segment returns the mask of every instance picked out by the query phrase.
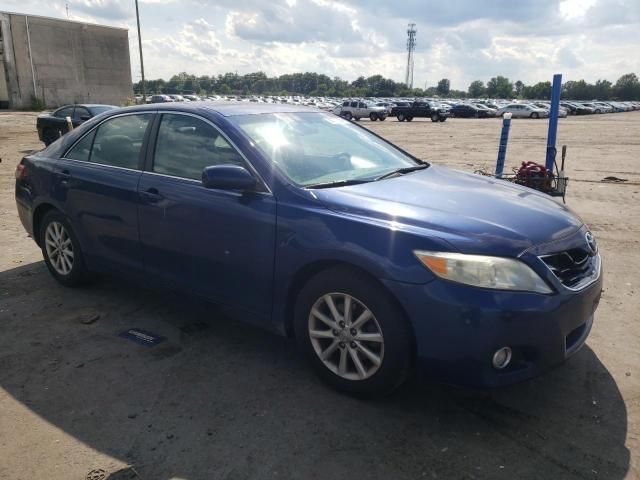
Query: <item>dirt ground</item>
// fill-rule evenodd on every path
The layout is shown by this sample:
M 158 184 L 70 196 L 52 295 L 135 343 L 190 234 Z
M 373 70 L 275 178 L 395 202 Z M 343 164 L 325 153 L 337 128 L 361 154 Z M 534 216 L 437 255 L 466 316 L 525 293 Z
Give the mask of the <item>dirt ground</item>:
M 291 342 L 231 320 L 211 305 L 107 278 L 79 291 L 57 286 L 46 270 L 39 250 L 20 225 L 14 203 L 14 169 L 22 154 L 40 147 L 35 131 L 34 113 L 0 113 L 0 425 L 0 479 L 243 479 L 247 478 L 452 479 L 639 479 L 640 469 L 640 112 L 561 119 L 558 144 L 568 144 L 567 173 L 570 177 L 567 202 L 591 228 L 599 241 L 605 268 L 605 289 L 588 344 L 566 364 L 535 380 L 504 389 L 481 391 L 462 389 L 417 379 L 388 399 L 365 402 L 337 394 L 320 383 L 297 354 Z M 364 124 L 420 157 L 467 171 L 494 167 L 500 128 L 499 120 L 450 119 L 442 125 L 420 120 L 403 124 L 392 120 Z M 547 122 L 514 119 L 507 156 L 509 169 L 522 160 L 544 161 Z M 168 341 L 151 349 L 116 336 L 129 327 L 143 328 L 167 337 Z M 599 181 L 606 176 L 626 177 L 627 183 L 607 184 Z

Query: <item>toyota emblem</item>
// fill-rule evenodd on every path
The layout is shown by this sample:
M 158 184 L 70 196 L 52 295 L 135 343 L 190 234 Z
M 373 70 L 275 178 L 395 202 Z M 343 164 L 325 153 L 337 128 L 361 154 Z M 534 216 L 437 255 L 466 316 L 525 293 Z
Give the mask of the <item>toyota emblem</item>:
M 585 235 L 585 239 L 589 250 L 591 255 L 596 255 L 598 251 L 598 247 L 595 238 L 591 232 L 587 232 Z

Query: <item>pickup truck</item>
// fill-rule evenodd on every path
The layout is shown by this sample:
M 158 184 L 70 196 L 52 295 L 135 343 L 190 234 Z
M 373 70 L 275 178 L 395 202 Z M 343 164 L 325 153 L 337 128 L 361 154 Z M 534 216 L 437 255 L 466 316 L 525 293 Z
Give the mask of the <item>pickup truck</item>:
M 448 111 L 432 102 L 422 101 L 415 101 L 407 105 L 403 103 L 396 106 L 391 110 L 391 115 L 396 117 L 399 122 L 411 121 L 415 118 L 420 117 L 427 118 L 431 118 L 432 122 L 445 122 L 449 115 Z
M 60 108 L 51 113 L 46 113 L 38 116 L 36 123 L 39 139 L 47 146 L 69 131 L 68 127 L 66 117 L 70 117 L 74 128 L 97 115 L 117 107 L 112 105 L 90 104 L 82 104 L 80 105 L 67 105 Z

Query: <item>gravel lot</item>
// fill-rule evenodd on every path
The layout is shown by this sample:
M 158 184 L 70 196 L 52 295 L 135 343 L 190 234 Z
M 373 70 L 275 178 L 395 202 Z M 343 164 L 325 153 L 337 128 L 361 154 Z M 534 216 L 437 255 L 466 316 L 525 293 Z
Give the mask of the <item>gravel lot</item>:
M 14 167 L 24 153 L 40 147 L 35 130 L 35 113 L 0 113 L 0 440 L 0 479 L 243 479 L 247 478 L 456 479 L 638 479 L 640 474 L 640 111 L 560 120 L 559 143 L 569 145 L 566 170 L 570 178 L 567 203 L 589 224 L 599 241 L 605 265 L 605 289 L 588 345 L 566 364 L 533 381 L 504 389 L 484 391 L 466 390 L 416 379 L 390 398 L 369 403 L 340 395 L 323 386 L 299 357 L 290 341 L 246 326 L 205 303 L 105 277 L 86 289 L 70 290 L 57 285 L 48 274 L 36 244 L 27 237 L 17 217 L 13 196 Z M 500 129 L 499 120 L 451 119 L 441 125 L 419 120 L 403 124 L 392 120 L 362 123 L 420 157 L 469 171 L 494 166 Z M 544 161 L 547 122 L 531 120 L 513 120 L 508 155 L 509 169 L 523 160 Z M 140 327 L 168 337 L 168 341 L 151 349 L 116 336 L 128 327 Z M 606 175 L 629 179 L 625 184 L 600 183 Z

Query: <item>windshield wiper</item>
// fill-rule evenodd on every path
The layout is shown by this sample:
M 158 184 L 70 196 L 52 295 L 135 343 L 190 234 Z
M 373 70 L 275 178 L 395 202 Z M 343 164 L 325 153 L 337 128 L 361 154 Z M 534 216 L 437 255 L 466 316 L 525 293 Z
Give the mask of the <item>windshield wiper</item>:
M 373 180 L 355 179 L 347 179 L 349 180 L 344 180 L 306 185 L 305 188 L 318 189 L 325 188 L 340 187 L 345 186 L 356 185 L 370 182 Z
M 381 180 L 387 178 L 397 175 L 405 174 L 411 172 L 428 168 L 431 165 L 427 164 L 421 164 L 415 166 L 409 167 L 399 168 L 375 178 L 375 181 Z

